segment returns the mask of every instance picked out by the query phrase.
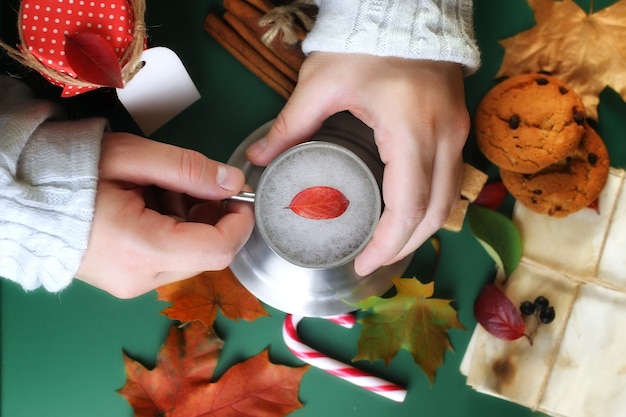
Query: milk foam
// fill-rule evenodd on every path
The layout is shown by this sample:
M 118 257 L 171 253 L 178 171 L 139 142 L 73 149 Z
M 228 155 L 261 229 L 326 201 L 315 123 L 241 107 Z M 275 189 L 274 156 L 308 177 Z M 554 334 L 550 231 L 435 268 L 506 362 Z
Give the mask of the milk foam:
M 275 160 L 264 172 L 256 192 L 255 208 L 257 225 L 266 242 L 279 256 L 294 264 L 311 268 L 325 268 L 344 264 L 356 256 L 369 240 L 380 215 L 381 206 L 379 186 L 367 166 L 352 152 L 340 146 L 323 142 L 310 142 L 290 149 Z M 329 186 L 341 191 L 350 202 L 346 211 L 337 218 L 321 220 L 308 219 L 298 215 L 288 208 L 293 197 L 302 190 L 313 186 Z

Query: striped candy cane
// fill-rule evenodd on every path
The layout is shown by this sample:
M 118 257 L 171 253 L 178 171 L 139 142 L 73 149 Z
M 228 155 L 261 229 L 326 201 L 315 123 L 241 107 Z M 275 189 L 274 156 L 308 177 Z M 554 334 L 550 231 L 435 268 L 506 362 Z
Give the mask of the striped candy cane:
M 296 357 L 309 364 L 325 371 L 331 374 L 377 394 L 398 402 L 404 401 L 407 393 L 406 389 L 399 386 L 329 357 L 303 343 L 300 339 L 297 333 L 297 325 L 303 318 L 288 314 L 285 319 L 283 327 L 283 337 L 287 346 Z M 353 327 L 355 323 L 354 315 L 350 314 L 346 314 L 325 318 L 344 327 L 349 328 Z

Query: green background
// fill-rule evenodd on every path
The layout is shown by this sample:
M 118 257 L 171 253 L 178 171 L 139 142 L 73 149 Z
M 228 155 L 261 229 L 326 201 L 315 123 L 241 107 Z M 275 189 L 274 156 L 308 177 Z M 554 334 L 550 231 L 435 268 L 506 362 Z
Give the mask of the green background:
M 27 293 L 11 282 L 0 280 L 1 312 L 1 417 L 93 417 L 132 416 L 132 408 L 115 392 L 125 383 L 122 350 L 148 366 L 152 365 L 171 322 L 159 312 L 167 305 L 157 300 L 154 292 L 132 300 L 119 300 L 77 281 L 58 295 L 39 290 Z M 405 276 L 417 276 L 424 282 L 435 279 L 435 297 L 453 299 L 461 321 L 468 330 L 450 330 L 449 335 L 455 352 L 448 351 L 432 385 L 406 352 L 402 352 L 386 367 L 380 362 L 357 365 L 408 387 L 409 393 L 404 403 L 395 403 L 372 394 L 316 369 L 307 372 L 302 381 L 300 397 L 305 407 L 291 414 L 298 417 L 313 416 L 492 416 L 525 417 L 537 414 L 515 404 L 478 393 L 468 387 L 458 368 L 475 324 L 472 312 L 473 302 L 481 287 L 494 276 L 494 264 L 470 233 L 466 225 L 460 233 L 440 232 L 442 251 L 439 265 L 435 268 L 432 249 L 428 244 L 420 249 Z M 221 48 L 203 29 L 203 21 L 208 12 L 221 12 L 221 2 L 206 0 L 181 1 L 149 0 L 146 18 L 152 46 L 168 46 L 179 55 L 202 95 L 201 99 L 153 135 L 155 139 L 199 150 L 212 158 L 225 161 L 241 141 L 258 126 L 275 117 L 285 102 Z M 481 69 L 466 80 L 467 105 L 472 113 L 481 98 L 493 84 L 504 53 L 497 41 L 533 27 L 533 15 L 525 0 L 475 0 L 475 26 L 483 60 Z M 271 316 L 251 323 L 235 322 L 219 317 L 215 328 L 226 343 L 217 371 L 218 376 L 231 366 L 268 348 L 273 362 L 298 366 L 302 364 L 286 350 L 280 333 L 284 314 L 270 309 Z M 2 56 L 0 63 L 3 71 L 22 76 L 41 94 L 63 103 L 74 117 L 102 115 L 110 118 L 114 130 L 139 131 L 111 92 L 99 91 L 75 98 L 62 100 L 58 98 L 59 90 Z M 626 125 L 626 105 L 614 91 L 606 89 L 601 96 L 597 129 L 608 145 L 613 167 L 626 167 L 626 146 L 622 143 Z M 307 319 L 299 326 L 303 340 L 347 362 L 355 355 L 359 328 L 348 330 L 321 320 Z M 18 0 L 3 0 L 0 18 L 0 34 L 5 41 L 14 43 Z M 481 157 L 471 137 L 465 149 L 466 161 L 494 176 L 496 171 Z M 596 11 L 613 1 L 596 1 Z M 585 11 L 589 8 L 589 1 L 577 1 Z M 510 210 L 512 202 L 509 198 L 504 211 Z

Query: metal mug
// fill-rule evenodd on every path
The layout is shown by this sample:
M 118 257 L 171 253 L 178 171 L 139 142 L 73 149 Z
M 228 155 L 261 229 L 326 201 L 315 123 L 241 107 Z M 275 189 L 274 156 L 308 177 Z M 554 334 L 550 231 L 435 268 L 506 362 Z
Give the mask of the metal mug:
M 373 295 L 381 295 L 392 287 L 392 277 L 402 275 L 410 263 L 411 256 L 393 265 L 382 267 L 370 275 L 361 277 L 354 271 L 354 259 L 370 239 L 381 212 L 381 189 L 383 169 L 374 140 L 372 130 L 349 113 L 343 112 L 329 118 L 311 141 L 292 147 L 280 155 L 266 168 L 253 165 L 245 158 L 245 148 L 266 134 L 272 122 L 268 122 L 256 130 L 235 150 L 228 163 L 243 170 L 249 183 L 255 191 L 255 213 L 256 223 L 250 238 L 232 262 L 230 268 L 242 284 L 261 301 L 284 312 L 307 317 L 323 317 L 346 313 L 356 309 L 351 304 Z M 350 203 L 345 213 L 333 220 L 313 220 L 300 218 L 285 208 L 296 192 L 314 185 L 328 185 L 338 189 L 347 196 Z M 299 172 L 304 167 L 313 167 L 315 172 Z

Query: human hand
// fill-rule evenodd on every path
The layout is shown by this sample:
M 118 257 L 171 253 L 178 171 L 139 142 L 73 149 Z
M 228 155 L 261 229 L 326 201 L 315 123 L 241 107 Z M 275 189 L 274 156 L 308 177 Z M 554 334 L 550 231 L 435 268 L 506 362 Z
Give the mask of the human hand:
M 145 293 L 162 285 L 189 277 L 206 270 L 220 270 L 228 266 L 234 256 L 247 240 L 254 224 L 253 211 L 249 204 L 221 201 L 244 189 L 245 178 L 242 172 L 236 168 L 210 160 L 197 152 L 153 141 L 126 133 L 109 133 L 103 138 L 95 212 L 87 249 L 76 277 L 119 298 L 131 298 Z
M 367 275 L 381 266 L 395 263 L 410 254 L 442 226 L 459 199 L 462 168 L 462 150 L 469 132 L 470 122 L 465 100 L 462 67 L 455 63 L 373 56 L 369 55 L 314 52 L 306 59 L 300 71 L 298 83 L 294 92 L 265 137 L 247 148 L 247 157 L 254 164 L 265 165 L 289 147 L 312 138 L 327 118 L 338 112 L 347 110 L 373 129 L 380 156 L 384 164 L 383 197 L 385 208 L 371 240 L 355 261 L 356 272 L 360 275 Z

